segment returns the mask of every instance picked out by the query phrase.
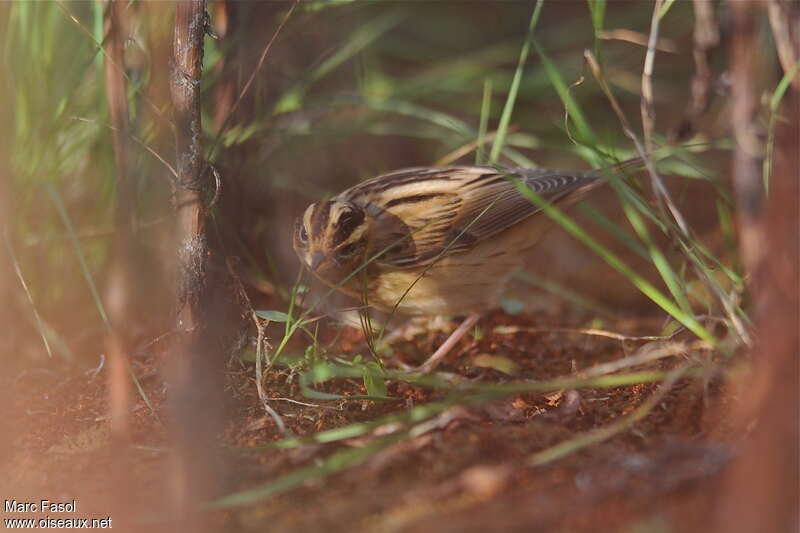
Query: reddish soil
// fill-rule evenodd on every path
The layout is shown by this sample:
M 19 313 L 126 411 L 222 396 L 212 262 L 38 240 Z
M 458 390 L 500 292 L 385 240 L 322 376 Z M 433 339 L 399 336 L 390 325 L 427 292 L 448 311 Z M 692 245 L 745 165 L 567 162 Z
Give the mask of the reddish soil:
M 680 380 L 650 415 L 631 429 L 540 467 L 525 466 L 531 454 L 629 414 L 655 391 L 656 385 L 641 385 L 550 394 L 522 394 L 486 405 L 450 408 L 433 430 L 390 446 L 361 464 L 248 506 L 224 511 L 200 511 L 204 525 L 219 531 L 701 531 L 707 522 L 714 494 L 733 451 L 726 417 L 735 394 L 725 377 L 712 376 Z M 175 530 L 168 520 L 170 488 L 167 466 L 170 457 L 166 409 L 167 390 L 161 373 L 165 354 L 151 354 L 134 361 L 134 369 L 160 416 L 159 423 L 139 398 L 133 413 L 134 445 L 128 448 L 109 439 L 104 374 L 69 376 L 51 364 L 46 371 L 5 374 L 14 401 L 5 417 L 14 430 L 4 468 L 3 498 L 76 500 L 78 511 L 73 516 L 114 516 L 114 528 L 126 530 Z M 224 440 L 224 475 L 216 492 L 222 495 L 262 484 L 349 447 L 367 445 L 377 437 L 363 437 L 340 443 L 244 453 L 238 449 L 280 440 L 276 426 L 258 404 L 252 366 L 233 359 L 228 365 L 226 395 L 230 398 Z M 465 340 L 440 369 L 479 382 L 509 382 L 510 375 L 473 365 L 478 354 L 498 354 L 517 363 L 517 379 L 545 380 L 625 356 L 642 343 L 558 332 L 544 333 L 520 332 Z M 273 402 L 293 434 L 302 436 L 403 410 L 442 397 L 441 393 L 403 383 L 389 383 L 389 392 L 397 401 L 344 400 L 321 402 L 305 399 L 287 370 L 273 369 L 266 381 L 270 395 L 315 403 L 315 408 L 282 401 Z M 496 314 L 481 321 L 482 330 L 490 333 L 495 324 L 531 327 L 565 326 L 562 319 Z M 394 356 L 409 361 L 439 343 L 445 334 L 436 332 L 396 346 Z M 657 321 L 639 319 L 607 323 L 606 329 L 633 335 L 659 330 Z M 320 386 L 320 390 L 350 394 L 364 394 L 360 380 L 341 380 Z M 346 347 L 359 342 L 360 331 L 348 330 L 339 342 Z M 647 369 L 669 369 L 678 358 L 641 367 Z

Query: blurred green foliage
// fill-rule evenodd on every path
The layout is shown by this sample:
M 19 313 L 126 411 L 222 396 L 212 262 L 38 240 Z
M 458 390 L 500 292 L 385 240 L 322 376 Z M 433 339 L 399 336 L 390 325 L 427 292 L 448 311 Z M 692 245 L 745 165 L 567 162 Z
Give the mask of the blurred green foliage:
M 231 2 L 227 35 L 220 41 L 207 38 L 203 87 L 203 122 L 206 152 L 223 176 L 223 193 L 215 210 L 212 236 L 230 254 L 240 256 L 254 276 L 268 278 L 287 296 L 297 267 L 286 235 L 296 214 L 308 203 L 380 172 L 407 166 L 429 165 L 472 143 L 459 161 L 472 162 L 478 156 L 506 165 L 586 168 L 635 154 L 604 94 L 583 64 L 583 49 L 593 49 L 626 115 L 638 125 L 639 81 L 645 51 L 642 46 L 604 37 L 604 29 L 626 28 L 646 37 L 653 9 L 649 2 L 579 2 L 303 2 L 291 16 L 224 130 L 216 117 L 231 104 L 222 94 L 229 89 L 235 97 L 258 66 L 259 55 L 292 5 L 287 2 Z M 14 199 L 7 228 L 41 316 L 68 345 L 96 353 L 102 324 L 82 273 L 82 260 L 97 286 L 103 288 L 113 239 L 114 161 L 104 83 L 104 2 L 59 1 L 5 3 L 3 111 L 12 118 L 1 141 L 10 146 L 9 193 Z M 150 266 L 140 272 L 158 292 L 166 290 L 160 268 L 170 250 L 169 172 L 144 146 L 168 162 L 175 160 L 167 85 L 171 50 L 171 5 L 133 1 L 126 4 L 125 64 L 114 66 L 125 71 L 134 142 L 136 196 L 133 200 L 141 226 L 138 235 Z M 675 227 L 648 203 L 645 182 L 641 188 L 618 187 L 626 218 L 595 208 L 581 208 L 580 223 L 590 221 L 623 249 L 650 264 L 645 275 L 683 315 L 696 312 L 693 280 L 725 277 L 718 289 L 733 294 L 742 289 L 731 256 L 721 260 L 697 238 L 709 228 L 677 243 L 668 235 Z M 682 54 L 658 53 L 655 72 L 656 141 L 661 142 L 682 111 L 689 94 L 692 11 L 690 2 L 675 2 L 663 18 L 660 36 L 679 46 Z M 717 212 L 728 229 L 731 209 L 722 187 L 720 196 L 688 199 L 687 210 L 713 214 L 698 219 L 715 225 Z M 718 180 L 685 151 L 662 170 L 704 180 Z M 151 336 L 169 316 L 169 308 L 158 308 L 131 325 Z M 28 302 L 21 296 L 12 303 L 27 325 L 20 337 L 37 337 Z M 63 202 L 79 245 L 75 246 L 46 186 Z M 707 148 L 724 148 L 724 132 L 713 120 L 709 127 Z M 738 303 L 724 311 L 705 299 L 706 311 L 742 318 Z M 536 4 L 541 8 L 533 33 L 530 26 Z M 475 142 L 498 131 L 497 141 Z M 560 286 L 542 277 L 538 287 Z M 572 301 L 592 301 L 576 292 Z

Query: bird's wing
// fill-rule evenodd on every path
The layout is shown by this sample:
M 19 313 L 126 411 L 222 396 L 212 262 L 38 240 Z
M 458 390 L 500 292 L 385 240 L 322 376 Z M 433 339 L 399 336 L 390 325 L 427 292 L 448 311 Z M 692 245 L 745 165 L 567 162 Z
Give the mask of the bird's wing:
M 500 171 L 491 167 L 463 166 L 455 167 L 412 169 L 392 173 L 369 180 L 343 193 L 349 200 L 364 206 L 372 219 L 373 252 L 388 250 L 377 261 L 400 269 L 427 265 L 444 255 L 467 250 L 478 242 L 493 236 L 537 212 L 540 208 L 522 195 L 514 183 L 520 180 L 547 201 L 553 203 L 587 188 L 598 179 L 595 174 L 534 169 L 515 169 Z

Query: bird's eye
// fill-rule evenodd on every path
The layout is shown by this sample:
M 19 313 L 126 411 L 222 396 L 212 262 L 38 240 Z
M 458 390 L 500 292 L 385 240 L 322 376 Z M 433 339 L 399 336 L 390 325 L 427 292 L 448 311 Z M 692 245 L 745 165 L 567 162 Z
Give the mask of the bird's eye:
M 306 230 L 305 226 L 301 226 L 299 232 L 298 237 L 299 235 L 299 240 L 303 243 L 307 243 L 308 239 L 308 234 Z

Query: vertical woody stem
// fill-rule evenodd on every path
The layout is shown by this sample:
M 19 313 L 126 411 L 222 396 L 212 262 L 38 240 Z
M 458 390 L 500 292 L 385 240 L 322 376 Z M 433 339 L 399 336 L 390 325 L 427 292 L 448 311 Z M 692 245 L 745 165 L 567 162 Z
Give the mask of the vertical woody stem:
M 736 144 L 733 165 L 733 182 L 736 196 L 740 238 L 740 249 L 746 272 L 752 274 L 764 258 L 761 221 L 764 196 L 761 176 L 762 160 L 764 152 L 758 122 L 759 103 L 756 85 L 758 64 L 761 47 L 758 41 L 756 25 L 756 4 L 745 0 L 730 3 L 733 13 L 733 20 L 731 66 L 732 97 L 731 124 Z
M 203 45 L 206 23 L 205 0 L 185 0 L 176 3 L 173 49 L 174 61 L 170 82 L 176 132 L 177 164 L 176 168 L 178 175 L 175 205 L 177 212 L 177 230 L 180 241 L 179 274 L 179 329 L 191 333 L 197 326 L 197 308 L 200 293 L 204 280 L 204 269 L 207 244 L 204 233 L 204 188 L 201 180 L 204 162 L 201 143 L 200 85 L 202 71 Z
M 216 441 L 220 424 L 218 395 L 222 387 L 218 380 L 220 373 L 216 367 L 221 358 L 218 348 L 219 332 L 209 290 L 215 286 L 209 279 L 210 254 L 205 233 L 206 201 L 209 197 L 208 180 L 202 180 L 206 167 L 202 147 L 200 84 L 202 72 L 203 44 L 207 23 L 204 0 L 182 0 L 176 2 L 173 48 L 173 66 L 170 79 L 170 89 L 174 115 L 177 155 L 176 171 L 178 175 L 174 197 L 177 221 L 178 253 L 178 343 L 170 361 L 172 418 L 176 452 L 173 461 L 172 483 L 174 508 L 183 521 L 182 529 L 194 531 L 213 530 L 213 526 L 194 510 L 199 502 L 209 501 L 216 485 Z
M 758 38 L 759 15 L 763 16 L 762 3 L 747 1 L 728 2 L 733 12 L 731 81 L 733 90 L 731 121 L 736 143 L 733 166 L 740 230 L 740 244 L 753 303 L 752 312 L 757 328 L 753 376 L 745 383 L 747 398 L 734 412 L 736 424 L 744 437 L 739 454 L 723 484 L 716 525 L 711 531 L 742 533 L 753 531 L 796 531 L 798 527 L 797 503 L 799 496 L 797 473 L 800 468 L 800 405 L 797 400 L 800 389 L 800 337 L 796 332 L 800 320 L 800 245 L 796 234 L 800 222 L 800 181 L 797 174 L 800 162 L 797 148 L 800 138 L 797 116 L 800 103 L 795 92 L 787 95 L 786 109 L 793 110 L 791 118 L 781 122 L 776 132 L 775 164 L 769 197 L 765 198 L 761 179 L 762 137 L 758 123 L 759 95 L 764 89 L 759 84 L 758 67 L 768 62 Z
M 132 168 L 130 162 L 129 129 L 130 125 L 127 96 L 127 82 L 121 69 L 124 64 L 124 47 L 125 37 L 123 21 L 125 1 L 113 0 L 107 6 L 105 21 L 106 58 L 105 63 L 105 84 L 112 128 L 112 141 L 114 150 L 116 185 L 116 231 L 113 254 L 106 289 L 106 300 L 111 326 L 106 338 L 109 369 L 108 378 L 109 412 L 112 434 L 117 438 L 124 439 L 129 437 L 130 429 L 129 415 L 131 400 L 131 385 L 127 370 L 128 366 L 129 341 L 124 332 L 131 316 L 132 277 L 130 261 L 132 257 L 133 205 Z

